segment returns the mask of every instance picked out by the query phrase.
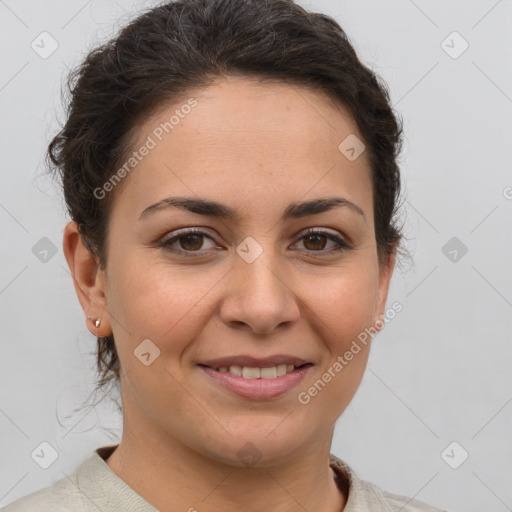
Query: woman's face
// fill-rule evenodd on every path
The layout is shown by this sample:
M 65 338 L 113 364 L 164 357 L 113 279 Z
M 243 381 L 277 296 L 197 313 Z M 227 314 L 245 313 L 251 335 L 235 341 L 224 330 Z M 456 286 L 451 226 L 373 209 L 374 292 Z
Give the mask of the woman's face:
M 269 464 L 320 444 L 330 447 L 335 422 L 357 391 L 367 362 L 369 343 L 348 361 L 344 355 L 365 329 L 374 325 L 384 309 L 393 260 L 379 268 L 374 230 L 371 175 L 366 152 L 354 159 L 361 147 L 353 145 L 354 137 L 362 138 L 347 110 L 335 106 L 319 92 L 279 83 L 263 84 L 247 79 L 230 77 L 217 82 L 180 103 L 164 107 L 138 130 L 136 164 L 113 190 L 115 200 L 110 218 L 106 275 L 97 284 L 103 288 L 108 315 L 102 315 L 102 329 L 113 330 L 122 368 L 124 429 L 140 437 L 174 442 L 212 458 L 241 466 L 251 456 Z M 287 376 L 254 380 L 203 367 L 207 362 L 228 357 L 251 357 L 257 360 L 246 367 L 273 367 L 273 361 L 257 361 L 280 354 L 310 363 L 309 368 Z M 195 211 L 161 202 L 170 197 L 195 201 Z M 304 208 L 300 206 L 314 201 L 339 198 L 337 206 Z M 234 387 L 225 387 L 220 378 L 228 378 Z M 216 208 L 201 206 L 204 201 L 216 203 Z M 201 234 L 185 235 L 192 228 Z M 273 377 L 273 368 L 262 373 Z M 321 233 L 306 233 L 311 227 Z M 330 371 L 330 380 L 321 375 Z

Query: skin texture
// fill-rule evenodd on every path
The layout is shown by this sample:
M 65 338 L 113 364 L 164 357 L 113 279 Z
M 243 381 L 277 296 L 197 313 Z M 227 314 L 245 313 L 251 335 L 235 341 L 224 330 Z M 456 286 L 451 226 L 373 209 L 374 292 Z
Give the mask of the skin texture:
M 314 384 L 366 327 L 370 327 L 383 315 L 395 255 L 379 266 L 374 229 L 371 175 L 366 153 L 350 162 L 337 148 L 350 133 L 362 138 L 347 110 L 322 94 L 309 88 L 232 76 L 219 79 L 207 88 L 191 94 L 198 102 L 116 188 L 110 221 L 106 272 L 102 271 L 81 241 L 74 222 L 67 224 L 64 235 L 64 250 L 84 313 L 102 321 L 98 329 L 88 320 L 90 332 L 103 337 L 113 332 L 121 363 L 124 430 L 120 445 L 107 461 L 108 467 L 159 510 L 235 511 L 341 511 L 346 501 L 348 490 L 337 488 L 328 460 L 335 423 L 355 394 L 365 370 L 370 343 L 306 405 L 299 403 L 297 395 Z M 315 364 L 297 388 L 275 399 L 255 401 L 238 397 L 221 388 L 197 366 L 200 361 L 239 353 L 262 357 L 275 354 L 292 354 Z M 218 201 L 238 211 L 238 221 L 213 218 L 171 206 L 139 220 L 142 210 L 168 196 L 193 197 Z M 290 203 L 335 196 L 346 198 L 361 208 L 365 217 L 345 207 L 282 222 L 279 217 Z M 137 148 L 187 100 L 163 107 L 138 129 Z M 177 229 L 199 227 L 207 236 L 197 239 L 183 237 L 171 246 L 182 255 L 158 245 L 158 241 Z M 302 233 L 308 228 L 322 228 L 347 241 L 352 248 L 333 253 L 336 243 L 323 236 L 313 240 Z M 133 353 L 144 339 L 151 339 L 161 354 L 147 367 Z M 250 265 L 235 250 L 250 235 L 264 250 Z M 248 441 L 256 446 L 262 458 L 250 468 L 236 454 Z M 192 256 L 198 248 L 204 255 Z

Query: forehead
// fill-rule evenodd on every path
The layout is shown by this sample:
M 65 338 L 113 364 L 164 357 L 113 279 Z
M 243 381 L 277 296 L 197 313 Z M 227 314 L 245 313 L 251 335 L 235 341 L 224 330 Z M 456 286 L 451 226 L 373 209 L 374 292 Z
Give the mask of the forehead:
M 135 150 L 145 145 L 152 147 L 125 179 L 123 185 L 127 192 L 120 195 L 140 212 L 151 201 L 157 201 L 168 195 L 197 195 L 210 198 L 215 191 L 236 201 L 288 198 L 292 201 L 304 196 L 310 191 L 315 197 L 330 195 L 336 187 L 349 199 L 369 200 L 360 196 L 371 194 L 371 176 L 365 152 L 353 162 L 348 159 L 339 151 L 339 144 L 349 136 L 362 137 L 347 108 L 333 101 L 321 91 L 281 82 L 266 82 L 240 77 L 226 77 L 217 80 L 206 88 L 190 92 L 179 101 L 161 105 L 155 113 L 136 129 Z

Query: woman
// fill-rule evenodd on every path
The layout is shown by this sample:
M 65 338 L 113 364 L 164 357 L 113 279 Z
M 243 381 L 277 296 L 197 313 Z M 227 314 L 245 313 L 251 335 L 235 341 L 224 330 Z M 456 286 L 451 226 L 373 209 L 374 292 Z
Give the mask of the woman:
M 151 9 L 125 27 L 116 38 L 91 52 L 70 78 L 71 97 L 66 124 L 49 146 L 50 161 L 60 173 L 71 220 L 65 228 L 63 247 L 89 330 L 98 338 L 99 386 L 113 379 L 120 383 L 123 408 L 123 436 L 119 445 L 100 447 L 67 478 L 6 506 L 6 512 L 55 510 L 266 511 L 432 511 L 439 510 L 359 480 L 349 466 L 330 453 L 335 423 L 353 397 L 361 381 L 368 358 L 371 338 L 385 323 L 387 294 L 401 238 L 395 219 L 401 181 L 396 161 L 402 129 L 391 108 L 385 85 L 360 62 L 341 28 L 329 16 L 308 12 L 290 0 L 179 0 Z

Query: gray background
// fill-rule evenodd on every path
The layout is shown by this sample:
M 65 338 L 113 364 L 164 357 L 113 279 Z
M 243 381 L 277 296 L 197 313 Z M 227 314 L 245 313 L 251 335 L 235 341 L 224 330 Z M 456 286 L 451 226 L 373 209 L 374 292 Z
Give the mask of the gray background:
M 394 107 L 404 118 L 405 140 L 401 161 L 405 188 L 404 219 L 413 264 L 395 272 L 387 305 L 399 300 L 405 308 L 375 339 L 367 373 L 355 398 L 338 422 L 332 452 L 349 462 L 360 476 L 390 491 L 414 497 L 454 512 L 512 511 L 512 341 L 512 187 L 511 157 L 512 149 L 512 2 L 508 0 L 451 1 L 401 0 L 319 0 L 301 5 L 333 15 L 349 35 L 360 57 L 388 82 Z M 0 1 L 1 108 L 0 213 L 1 232 L 0 299 L 1 310 L 0 405 L 0 506 L 66 476 L 98 446 L 119 442 L 122 425 L 112 402 L 77 410 L 94 387 L 95 339 L 87 330 L 61 248 L 62 232 L 67 219 L 58 189 L 43 173 L 43 153 L 62 116 L 60 88 L 69 68 L 78 63 L 96 41 L 103 40 L 141 9 L 156 2 L 99 0 L 35 1 Z M 47 470 L 40 467 L 30 455 L 44 441 L 55 449 L 59 457 Z M 45 30 L 59 43 L 56 52 L 43 59 L 30 45 Z M 57 254 L 40 252 L 54 244 Z M 465 449 L 470 456 L 456 469 L 461 460 Z M 459 55 L 466 40 L 469 48 Z M 463 256 L 461 243 L 469 250 Z M 52 49 L 48 39 L 43 48 Z

